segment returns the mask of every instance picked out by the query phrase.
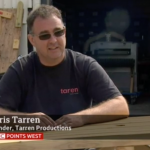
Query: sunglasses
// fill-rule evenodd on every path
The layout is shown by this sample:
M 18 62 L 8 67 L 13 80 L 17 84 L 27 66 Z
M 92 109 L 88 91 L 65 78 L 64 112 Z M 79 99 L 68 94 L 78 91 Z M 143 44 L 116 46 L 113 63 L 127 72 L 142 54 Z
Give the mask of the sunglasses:
M 44 34 L 38 35 L 39 39 L 42 40 L 47 40 L 51 38 L 51 34 L 49 33 Z M 54 36 L 56 37 L 60 37 L 64 35 L 65 33 L 65 27 L 64 29 L 56 31 L 55 33 L 54 31 Z

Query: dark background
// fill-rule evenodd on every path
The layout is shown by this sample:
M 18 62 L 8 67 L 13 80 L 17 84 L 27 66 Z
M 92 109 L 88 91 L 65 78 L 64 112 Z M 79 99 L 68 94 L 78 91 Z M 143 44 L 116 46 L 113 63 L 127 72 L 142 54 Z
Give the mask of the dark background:
M 90 0 L 87 1 L 83 0 L 52 0 L 52 4 L 57 7 L 61 10 L 63 15 L 64 21 L 66 23 L 67 31 L 67 48 L 70 48 L 76 51 L 83 52 L 83 46 L 86 40 L 90 37 L 89 32 L 93 32 L 92 36 L 96 34 L 101 33 L 105 28 L 104 18 L 105 18 L 107 12 L 115 8 L 123 8 L 127 10 L 128 10 L 130 17 L 130 25 L 125 34 L 126 41 L 130 42 L 134 42 L 138 43 L 138 91 L 144 92 L 146 96 L 147 95 L 150 95 L 150 59 L 150 1 L 146 0 Z M 28 43 L 30 53 L 33 49 L 32 46 Z M 93 12 L 97 12 L 98 14 L 99 15 L 93 17 Z M 42 4 L 46 4 L 48 0 L 42 0 Z M 91 25 L 96 22 L 99 25 L 96 27 Z M 79 13 L 84 13 L 84 16 L 80 16 Z M 78 24 L 84 24 L 84 27 L 82 27 Z
M 146 95 L 150 95 L 150 59 L 150 1 L 146 0 L 90 0 L 86 1 L 72 0 L 69 1 L 65 0 L 53 0 L 53 5 L 57 7 L 63 12 L 63 16 L 66 23 L 67 31 L 67 48 L 70 48 L 76 51 L 83 52 L 83 47 L 86 40 L 90 37 L 89 32 L 93 32 L 94 34 L 92 36 L 102 32 L 104 29 L 105 31 L 105 25 L 104 20 L 107 12 L 115 8 L 123 8 L 127 10 L 128 10 L 130 17 L 130 25 L 125 34 L 126 41 L 130 42 L 134 42 L 138 43 L 138 91 L 142 92 Z M 93 12 L 97 12 L 98 14 L 99 15 L 93 17 Z M 93 28 L 92 24 L 97 22 L 98 26 L 94 26 Z M 79 24 L 81 23 L 85 25 L 82 28 Z M 84 16 L 80 16 L 79 13 L 84 13 Z

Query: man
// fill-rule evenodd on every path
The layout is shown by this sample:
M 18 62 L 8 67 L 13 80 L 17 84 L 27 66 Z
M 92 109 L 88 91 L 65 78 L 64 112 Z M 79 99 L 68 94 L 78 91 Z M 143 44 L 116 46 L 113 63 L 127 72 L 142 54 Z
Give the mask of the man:
M 77 52 L 65 48 L 66 44 L 66 29 L 63 23 L 61 14 L 59 10 L 53 6 L 42 5 L 30 13 L 27 20 L 29 31 L 28 39 L 36 49 L 36 51 L 32 52 L 26 56 L 18 60 L 11 65 L 0 82 L 0 114 L 17 114 L 36 115 L 42 119 L 42 125 L 64 125 L 74 127 L 82 126 L 87 124 L 105 122 L 128 117 L 129 113 L 128 105 L 126 101 L 114 84 L 100 65 L 92 58 Z M 97 104 L 90 108 L 91 100 Z M 53 117 L 56 115 L 60 117 Z

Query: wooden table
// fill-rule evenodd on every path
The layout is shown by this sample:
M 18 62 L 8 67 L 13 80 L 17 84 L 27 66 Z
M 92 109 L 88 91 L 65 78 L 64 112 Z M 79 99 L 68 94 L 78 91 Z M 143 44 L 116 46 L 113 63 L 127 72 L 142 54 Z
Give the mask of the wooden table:
M 140 117 L 131 117 L 124 119 L 119 120 L 105 123 L 96 124 L 84 126 L 85 127 L 74 128 L 70 131 L 49 131 L 44 133 L 44 140 L 42 141 L 0 141 L 0 150 L 7 150 L 5 149 L 14 150 L 50 150 L 71 149 L 77 149 L 92 148 L 109 149 L 113 150 L 115 146 L 116 148 L 120 150 L 123 148 L 121 147 L 127 147 L 123 149 L 126 149 L 133 150 L 134 146 L 143 145 L 150 145 L 150 116 L 144 116 Z

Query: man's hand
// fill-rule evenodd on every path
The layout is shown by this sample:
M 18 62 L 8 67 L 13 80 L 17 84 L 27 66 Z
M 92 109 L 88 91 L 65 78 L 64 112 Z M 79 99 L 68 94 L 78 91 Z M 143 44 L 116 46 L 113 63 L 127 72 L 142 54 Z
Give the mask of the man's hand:
M 6 116 L 4 115 L 14 116 L 18 116 L 20 120 L 22 118 L 23 123 L 21 122 L 14 123 L 14 119 L 12 118 L 10 118 L 10 121 L 8 125 L 9 125 L 13 128 L 11 129 L 17 130 L 16 125 L 20 127 L 22 126 L 23 127 L 27 127 L 39 125 L 41 127 L 46 127 L 50 125 L 52 128 L 52 126 L 56 126 L 56 122 L 51 118 L 47 115 L 41 112 L 33 113 L 27 113 L 15 112 L 5 109 L 4 109 L 0 107 L 0 114 Z M 39 118 L 40 122 L 41 123 L 35 123 L 29 122 L 23 119 L 28 118 L 30 119 L 35 118 Z M 5 125 L 4 121 L 3 123 L 2 121 L 1 125 Z
M 37 112 L 39 113 L 31 113 L 30 115 L 40 119 L 40 124 L 37 125 L 44 126 L 45 126 L 45 127 L 49 125 L 53 127 L 56 126 L 56 122 L 51 118 L 45 114 L 41 112 Z
M 60 118 L 56 120 L 57 125 L 67 126 L 74 127 L 79 127 L 84 125 L 84 123 L 83 119 L 81 115 L 69 114 L 67 115 L 65 115 Z

